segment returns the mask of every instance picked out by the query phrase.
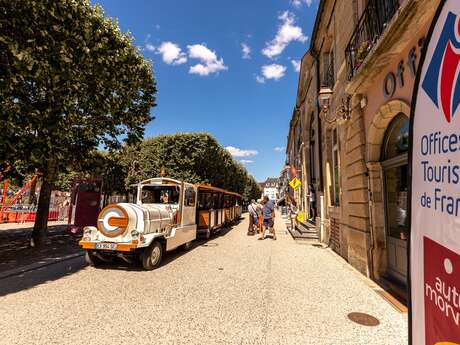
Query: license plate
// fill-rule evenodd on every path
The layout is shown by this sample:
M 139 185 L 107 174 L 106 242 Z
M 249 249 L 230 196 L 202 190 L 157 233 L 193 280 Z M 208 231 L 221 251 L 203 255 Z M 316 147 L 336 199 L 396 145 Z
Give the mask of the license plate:
M 95 249 L 108 250 L 116 250 L 117 246 L 117 244 L 113 243 L 96 243 Z

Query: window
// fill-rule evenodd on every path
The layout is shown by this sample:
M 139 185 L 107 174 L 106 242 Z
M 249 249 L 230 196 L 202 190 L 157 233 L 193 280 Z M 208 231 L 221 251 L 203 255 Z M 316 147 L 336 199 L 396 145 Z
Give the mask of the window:
M 179 186 L 166 186 L 162 185 L 160 186 L 143 186 L 142 189 L 141 199 L 144 204 L 179 204 Z
M 212 208 L 212 201 L 213 201 L 211 192 L 206 192 L 200 191 L 198 195 L 198 206 L 200 210 L 207 210 Z
M 334 55 L 333 50 L 329 52 L 324 54 L 323 57 L 323 72 L 322 85 L 323 87 L 327 87 L 333 89 L 334 87 L 335 81 L 334 60 Z
M 333 183 L 333 206 L 340 206 L 340 172 L 339 168 L 340 164 L 339 149 L 337 128 L 334 128 L 332 134 L 332 153 Z
M 194 187 L 187 187 L 185 191 L 184 205 L 188 207 L 193 207 L 195 206 L 196 198 L 196 194 L 194 189 L 192 188 Z
M 383 160 L 382 165 L 384 169 L 385 185 L 386 199 L 385 197 L 386 209 L 386 223 L 388 236 L 401 240 L 406 241 L 408 233 L 407 214 L 408 184 L 408 160 L 407 156 L 409 141 L 409 118 L 403 114 L 399 114 L 393 119 L 388 128 L 386 133 L 382 155 Z

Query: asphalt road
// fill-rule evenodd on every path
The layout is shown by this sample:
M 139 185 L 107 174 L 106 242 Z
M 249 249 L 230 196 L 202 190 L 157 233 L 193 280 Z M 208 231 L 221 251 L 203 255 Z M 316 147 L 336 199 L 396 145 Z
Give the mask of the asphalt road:
M 109 266 L 101 269 L 86 267 L 82 258 L 69 260 L 18 276 L 0 280 L 0 344 L 246 344 L 386 344 L 390 345 L 407 344 L 407 315 L 399 312 L 367 285 L 364 280 L 329 250 L 295 242 L 284 230 L 284 224 L 277 218 L 278 240 L 267 239 L 262 241 L 246 236 L 247 220 L 207 242 L 197 242 L 189 252 L 174 252 L 167 255 L 163 265 L 158 270 L 146 272 L 128 265 Z M 347 315 L 352 312 L 364 312 L 379 319 L 379 325 L 374 327 L 363 326 L 349 320 Z

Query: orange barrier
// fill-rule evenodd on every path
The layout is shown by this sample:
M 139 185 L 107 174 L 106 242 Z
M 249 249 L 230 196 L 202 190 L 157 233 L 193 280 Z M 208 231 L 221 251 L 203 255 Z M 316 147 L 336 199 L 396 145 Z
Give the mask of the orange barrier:
M 15 211 L 3 211 L 1 217 L 2 223 L 17 223 L 34 222 L 36 217 L 36 211 L 27 211 L 23 212 Z M 59 210 L 50 210 L 48 216 L 48 221 L 54 221 L 59 220 Z

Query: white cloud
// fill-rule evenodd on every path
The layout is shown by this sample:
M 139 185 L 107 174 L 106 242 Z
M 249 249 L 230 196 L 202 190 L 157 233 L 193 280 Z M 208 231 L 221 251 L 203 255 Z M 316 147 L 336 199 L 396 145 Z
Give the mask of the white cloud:
M 289 11 L 285 11 L 278 18 L 281 22 L 277 33 L 275 37 L 272 41 L 266 43 L 266 47 L 262 50 L 262 54 L 270 58 L 275 57 L 281 54 L 290 42 L 294 41 L 298 41 L 303 43 L 307 41 L 308 37 L 303 34 L 301 27 L 295 25 L 295 18 L 293 14 Z
M 255 77 L 257 82 L 261 84 L 264 84 L 265 82 L 265 78 L 258 75 Z
M 177 44 L 168 41 L 162 43 L 159 47 L 155 49 L 151 44 L 146 44 L 146 49 L 151 50 L 152 46 L 155 52 L 162 55 L 162 58 L 165 63 L 171 65 L 178 65 L 186 63 L 187 59 L 186 55 Z
M 293 6 L 298 8 L 302 6 L 302 4 L 306 3 L 305 4 L 309 7 L 312 5 L 313 0 L 291 0 L 291 2 Z
M 225 148 L 230 152 L 230 154 L 234 157 L 249 157 L 256 156 L 258 153 L 258 151 L 254 150 L 243 150 L 235 147 L 229 146 Z
M 243 165 L 252 163 L 255 161 L 251 160 L 243 160 L 245 159 L 238 161 L 241 162 Z
M 282 65 L 276 64 L 269 64 L 271 65 L 266 65 L 262 66 L 262 74 L 265 79 L 271 79 L 278 80 L 282 78 L 285 74 L 286 70 L 286 67 Z
M 251 49 L 248 44 L 244 43 L 241 43 L 242 53 L 242 58 L 245 59 L 251 59 Z
M 297 72 L 301 72 L 300 71 L 301 64 L 299 60 L 296 60 L 292 59 L 291 62 L 295 71 Z
M 216 73 L 222 70 L 227 70 L 228 68 L 224 63 L 222 58 L 219 59 L 214 51 L 212 51 L 203 44 L 196 44 L 192 45 L 187 45 L 188 50 L 189 58 L 197 59 L 202 62 L 190 67 L 189 72 L 191 74 L 198 74 L 202 76 L 206 76 L 213 73 Z
M 155 52 L 156 49 L 155 46 L 154 46 L 150 43 L 146 43 L 145 48 L 147 50 L 153 52 Z
M 280 147 L 282 146 L 279 147 L 275 147 L 274 150 L 276 152 L 284 152 L 285 151 L 285 147 Z

